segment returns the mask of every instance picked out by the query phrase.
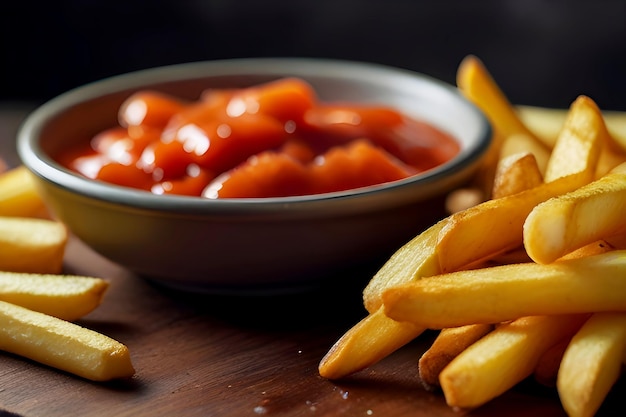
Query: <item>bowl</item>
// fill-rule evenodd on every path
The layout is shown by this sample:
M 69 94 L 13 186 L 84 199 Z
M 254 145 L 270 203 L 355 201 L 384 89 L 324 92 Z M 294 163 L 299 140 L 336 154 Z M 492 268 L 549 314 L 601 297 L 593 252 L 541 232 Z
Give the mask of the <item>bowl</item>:
M 251 58 L 188 63 L 149 69 L 107 78 L 69 91 L 41 105 L 24 120 L 17 137 L 18 155 L 23 163 L 34 175 L 37 186 L 52 215 L 66 225 L 72 234 L 96 252 L 142 277 L 173 289 L 212 294 L 273 294 L 308 290 L 338 279 L 364 282 L 400 246 L 443 215 L 443 201 L 446 193 L 469 179 L 491 140 L 491 127 L 485 116 L 451 85 L 419 73 L 371 63 L 305 58 Z M 460 143 L 460 152 L 452 160 L 426 172 L 403 180 L 347 191 L 296 197 L 224 199 L 161 195 L 91 180 L 61 166 L 50 155 L 73 146 L 117 123 L 117 110 L 127 97 L 138 90 L 151 89 L 195 100 L 203 89 L 250 86 L 283 77 L 298 77 L 310 83 L 321 100 L 379 104 L 394 107 L 408 115 L 428 122 L 453 135 Z

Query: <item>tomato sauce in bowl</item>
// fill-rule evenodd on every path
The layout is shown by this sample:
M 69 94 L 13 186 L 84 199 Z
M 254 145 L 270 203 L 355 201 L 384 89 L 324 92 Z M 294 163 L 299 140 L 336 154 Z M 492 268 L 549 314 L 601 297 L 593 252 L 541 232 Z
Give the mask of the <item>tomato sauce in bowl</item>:
M 452 159 L 460 150 L 460 145 L 453 136 L 426 122 L 409 117 L 390 107 L 372 105 L 319 101 L 311 85 L 299 78 L 289 77 L 246 88 L 205 90 L 197 101 L 188 101 L 151 90 L 144 90 L 134 93 L 120 106 L 118 114 L 119 124 L 96 135 L 82 147 L 64 151 L 57 158 L 59 163 L 90 178 L 154 193 L 193 196 L 211 199 L 281 197 L 318 194 L 359 188 L 398 180 L 430 170 Z

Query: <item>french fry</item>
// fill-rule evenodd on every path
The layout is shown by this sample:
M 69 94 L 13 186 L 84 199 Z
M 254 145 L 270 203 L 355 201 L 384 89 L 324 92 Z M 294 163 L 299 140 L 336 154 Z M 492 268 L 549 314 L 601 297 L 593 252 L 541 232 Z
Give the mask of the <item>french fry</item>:
M 614 168 L 623 163 L 626 162 L 626 141 L 619 142 L 609 131 L 606 136 L 606 140 L 599 159 L 596 174 L 596 178 L 601 177 Z M 621 132 L 622 136 L 626 136 L 626 119 L 622 113 L 621 115 L 623 124 Z M 603 117 L 606 126 L 607 122 L 607 118 Z
M 518 115 L 523 124 L 538 138 L 550 148 L 553 147 L 557 137 L 566 119 L 568 110 L 567 109 L 551 108 L 523 105 L 517 105 L 515 108 Z M 618 111 L 605 111 L 601 112 L 611 136 L 621 148 L 626 148 L 626 112 Z
M 369 314 L 346 332 L 343 336 L 336 341 L 317 366 L 320 375 L 329 379 L 338 379 L 366 368 L 377 362 L 423 333 L 424 329 L 391 320 L 383 313 L 381 295 L 384 290 L 395 283 L 407 282 L 438 273 L 438 264 L 434 244 L 445 219 L 430 227 L 403 246 L 386 262 L 370 281 L 363 292 L 364 305 Z
M 564 340 L 547 350 L 540 359 L 533 373 L 536 381 L 543 385 L 552 387 L 556 386 L 557 375 L 563 354 L 570 340 Z M 568 254 L 560 259 L 577 259 L 609 252 L 616 249 L 605 241 L 599 241 L 588 245 Z
M 468 56 L 463 59 L 458 68 L 456 76 L 456 81 L 459 91 L 485 113 L 492 126 L 492 140 L 475 173 L 473 182 L 474 186 L 480 189 L 486 200 L 491 198 L 491 190 L 496 167 L 505 133 L 501 132 L 490 117 L 486 112 L 483 104 L 481 105 L 479 101 L 487 93 L 492 95 L 489 101 L 495 101 L 499 102 L 507 100 L 503 93 L 483 64 L 477 57 L 472 56 Z
M 67 372 L 95 381 L 105 381 L 113 379 L 130 377 L 135 373 L 128 350 L 126 346 L 104 335 L 64 320 L 9 303 L 0 301 L 0 349 Z
M 477 57 L 473 55 L 468 55 L 461 62 L 457 70 L 456 83 L 461 92 L 471 101 L 483 111 L 492 122 L 494 126 L 501 134 L 503 138 L 518 133 L 524 133 L 534 137 L 532 133 L 521 120 L 515 108 L 509 101 L 505 94 L 487 69 L 483 62 Z
M 380 310 L 382 302 L 380 297 L 384 290 L 397 284 L 413 281 L 423 277 L 438 274 L 439 270 L 436 241 L 448 220 L 444 219 L 423 232 L 399 249 L 383 266 L 370 281 L 363 292 L 364 304 L 370 315 L 355 325 L 335 343 L 321 361 L 318 368 L 321 375 L 330 379 L 337 379 L 358 371 L 370 366 L 407 343 L 422 333 L 424 329 L 413 329 L 398 331 L 399 326 L 391 320 L 380 318 L 385 315 Z
M 545 183 L 531 189 L 512 195 L 495 200 L 490 200 L 448 217 L 444 226 L 440 232 L 435 250 L 439 258 L 440 269 L 442 273 L 459 270 L 521 246 L 523 242 L 523 225 L 528 215 L 536 205 L 550 198 L 575 190 L 586 183 L 586 175 L 579 173 L 560 178 L 549 183 Z
M 560 177 L 574 173 L 583 172 L 588 172 L 590 181 L 594 179 L 597 169 L 597 165 L 601 151 L 609 136 L 600 111 L 596 104 L 586 96 L 579 96 L 570 107 L 563 127 L 559 134 L 547 164 L 544 176 L 544 181 L 549 182 Z M 590 165 L 595 167 L 593 171 L 587 169 Z
M 598 166 L 596 172 L 596 178 L 600 178 L 622 163 L 626 162 L 626 152 L 618 151 L 620 152 L 615 152 L 608 150 L 610 145 L 608 145 L 603 148 L 602 152 L 598 161 Z
M 109 284 L 105 280 L 93 277 L 45 274 L 29 274 L 0 271 L 0 300 L 18 305 L 66 320 L 73 321 L 87 314 L 100 305 L 102 298 Z
M 0 173 L 0 216 L 37 217 L 43 217 L 46 213 L 45 206 L 37 191 L 30 171 L 24 166 L 20 166 Z
M 446 365 L 465 349 L 473 343 L 492 330 L 494 326 L 490 324 L 473 324 L 465 326 L 442 329 L 432 345 L 419 359 L 418 368 L 422 383 L 428 388 L 433 388 L 439 386 L 439 375 Z M 499 163 L 495 174 L 492 198 L 501 198 L 528 190 L 541 184 L 543 179 L 534 155 L 528 152 L 523 152 L 503 157 Z M 506 263 L 526 261 L 530 260 L 523 248 L 509 251 L 491 259 L 490 262 L 501 262 Z
M 321 360 L 318 369 L 320 376 L 330 379 L 339 379 L 364 369 L 377 362 L 411 341 L 426 330 L 408 323 L 403 323 L 392 320 L 386 316 L 381 308 L 373 313 L 371 313 L 345 333 L 333 346 Z
M 515 109 L 519 118 L 526 127 L 540 140 L 549 148 L 553 148 L 557 138 L 564 125 L 568 110 L 564 108 L 552 108 L 523 105 L 516 105 Z
M 63 258 L 68 237 L 68 233 L 64 225 L 52 220 L 21 217 L 6 217 L 0 217 L 0 270 L 8 271 L 49 274 L 60 273 L 63 265 Z
M 384 311 L 390 318 L 400 321 L 406 321 L 425 328 L 438 329 L 478 323 L 498 323 L 526 316 L 572 314 L 585 312 L 626 311 L 626 250 L 618 250 L 578 259 L 569 259 L 546 265 L 533 263 L 506 265 L 448 273 L 393 287 L 383 293 Z
M 607 129 L 608 133 L 607 140 L 602 149 L 596 173 L 596 177 L 600 177 L 613 168 L 626 160 L 626 112 L 614 111 L 602 111 L 602 118 Z M 517 109 L 520 118 L 529 129 L 549 147 L 553 147 L 567 117 L 567 110 L 561 109 L 544 108 L 529 106 L 518 106 Z
M 608 237 L 625 233 L 626 227 L 626 162 L 605 176 L 591 183 L 569 193 L 562 195 L 538 205 L 532 210 L 525 221 L 523 228 L 523 235 L 524 245 L 529 255 L 537 263 L 549 263 L 583 246 Z
M 550 150 L 545 149 L 544 145 L 539 143 L 537 139 L 534 136 L 527 133 L 515 133 L 504 138 L 502 144 L 499 157 L 499 161 L 512 155 L 520 153 L 531 153 L 535 158 L 536 162 L 541 174 L 543 175 L 547 165 L 550 154 Z
M 510 155 L 500 160 L 495 175 L 493 187 L 492 198 L 497 199 L 533 188 L 543 183 L 543 177 L 533 154 L 529 152 L 522 152 Z
M 419 370 L 421 378 L 427 387 L 434 387 L 439 385 L 438 379 L 439 375 L 448 363 L 488 332 L 493 326 L 489 324 L 473 324 L 459 327 L 443 329 L 432 345 L 421 357 L 419 363 Z M 566 340 L 558 345 L 549 349 L 541 356 L 533 372 L 536 380 L 541 384 L 552 386 L 556 385 L 556 379 L 561 357 L 568 340 Z M 595 242 L 567 256 L 572 259 L 604 253 L 614 249 L 607 242 Z
M 590 417 L 594 415 L 601 405 L 606 396 L 620 375 L 626 346 L 626 313 L 595 313 L 574 336 L 565 351 L 557 377 L 557 389 L 562 404 L 568 415 L 572 417 Z
M 453 328 L 442 329 L 433 343 L 430 348 L 423 353 L 418 363 L 418 368 L 420 379 L 426 388 L 431 389 L 439 386 L 439 376 L 442 370 L 457 356 L 478 340 L 493 330 L 494 326 L 490 324 L 474 324 Z
M 477 407 L 500 395 L 533 373 L 538 361 L 545 351 L 563 339 L 569 337 L 581 326 L 587 315 L 578 315 L 572 316 L 564 315 L 562 316 L 546 316 L 524 317 L 511 322 L 502 324 L 458 355 L 440 374 L 440 383 L 448 406 L 465 409 Z
M 572 191 L 588 183 L 594 179 L 603 139 L 604 125 L 595 116 L 593 102 L 581 98 L 577 105 L 573 105 L 569 113 L 571 129 L 566 129 L 554 146 L 560 148 L 551 153 L 548 162 L 548 171 L 544 177 L 546 183 L 525 191 L 502 198 L 491 200 L 450 216 L 438 239 L 437 250 L 440 261 L 440 270 L 444 273 L 466 268 L 475 262 L 492 257 L 520 246 L 523 240 L 523 226 L 526 218 L 536 205 L 546 200 Z M 597 122 L 578 127 L 577 118 L 591 119 Z M 570 159 L 563 163 L 560 155 L 564 151 Z M 575 147 L 576 152 L 571 152 L 569 147 Z M 501 233 L 505 229 L 509 233 Z M 467 251 L 468 246 L 473 250 Z M 590 112 L 592 116 L 587 117 Z
M 544 167 L 548 157 L 549 150 L 525 125 L 519 117 L 516 110 L 493 78 L 480 59 L 472 55 L 464 57 L 458 68 L 456 78 L 457 87 L 466 97 L 484 112 L 492 124 L 494 131 L 493 141 L 477 174 L 477 181 L 482 184 L 486 192 L 490 194 L 497 163 L 500 157 L 503 142 L 505 138 L 515 134 L 524 134 L 531 138 L 534 146 L 528 150 L 534 153 L 540 167 Z
M 463 258 L 464 264 L 454 266 L 459 268 L 480 262 L 488 258 L 521 246 L 523 240 L 522 229 L 523 221 L 532 208 L 539 202 L 556 195 L 575 189 L 587 181 L 587 171 L 581 173 L 563 178 L 550 184 L 543 184 L 537 187 L 500 200 L 496 203 L 492 200 L 451 216 L 428 229 L 398 250 L 370 281 L 363 292 L 364 304 L 370 314 L 374 314 L 381 306 L 380 295 L 386 289 L 398 284 L 437 274 L 443 270 L 442 258 L 453 263 Z M 371 341 L 373 337 L 367 333 L 372 326 L 366 325 L 376 320 L 367 317 L 351 329 L 333 345 L 321 362 L 319 368 L 321 374 L 333 379 L 339 378 L 369 366 L 403 345 L 412 339 L 405 336 L 388 339 L 388 346 L 381 342 L 375 344 Z M 382 351 L 370 350 L 367 355 L 357 362 L 350 358 L 359 338 L 364 338 L 363 343 L 370 343 Z M 517 221 L 519 233 L 498 234 L 496 240 L 488 231 L 490 227 L 494 230 L 509 230 L 511 221 Z M 451 219 L 459 224 L 447 235 L 442 233 L 449 225 Z M 466 247 L 472 247 L 474 251 L 468 252 Z M 589 166 L 586 170 L 590 171 L 596 167 Z M 419 335 L 422 331 L 415 333 L 414 338 Z M 468 259 L 462 256 L 475 256 Z
M 535 380 L 539 383 L 546 386 L 556 386 L 557 375 L 564 352 L 570 340 L 564 340 L 559 343 L 548 350 L 540 359 L 534 372 Z M 616 249 L 605 241 L 598 241 L 581 248 L 564 256 L 561 260 L 572 259 L 577 259 L 609 252 Z
M 439 273 L 439 267 L 436 249 L 436 243 L 440 232 L 448 220 L 444 219 L 430 227 L 411 240 L 396 251 L 371 279 L 363 291 L 364 304 L 367 311 L 373 313 L 382 306 L 381 294 L 388 288 L 401 283 L 414 281 L 422 277 L 435 275 Z
M 393 321 L 379 316 L 384 316 L 380 310 L 382 304 L 381 295 L 384 290 L 395 285 L 416 280 L 426 276 L 431 276 L 439 273 L 439 258 L 436 251 L 441 229 L 446 226 L 447 219 L 443 219 L 420 234 L 399 249 L 381 268 L 370 281 L 363 292 L 364 305 L 370 314 L 346 332 L 331 348 L 321 361 L 318 368 L 321 375 L 330 379 L 337 379 L 370 366 L 407 343 L 422 333 L 424 329 L 402 329 Z
M 451 192 L 446 201 L 447 217 L 406 244 L 387 261 L 362 292 L 367 316 L 346 332 L 333 346 L 319 364 L 320 375 L 334 380 L 369 367 L 420 335 L 426 329 L 442 329 L 432 346 L 421 355 L 418 365 L 421 380 L 427 388 L 441 387 L 449 406 L 469 409 L 485 403 L 532 374 L 541 385 L 558 386 L 567 346 L 579 343 L 581 356 L 585 345 L 572 337 L 589 316 L 626 315 L 626 222 L 618 215 L 626 211 L 626 112 L 602 112 L 591 98 L 580 95 L 567 110 L 512 106 L 479 59 L 468 55 L 457 70 L 457 84 L 461 92 L 486 114 L 493 127 L 494 139 L 469 187 Z M 603 337 L 597 327 L 592 336 L 611 341 L 610 348 L 623 352 L 616 363 L 615 354 L 607 354 L 606 371 L 593 367 L 595 350 L 577 366 L 570 365 L 571 379 L 582 372 L 586 374 L 576 389 L 563 390 L 573 404 L 564 408 L 571 416 L 591 416 L 605 397 L 626 359 L 626 324 L 620 328 L 624 339 Z M 545 247 L 559 249 L 549 253 Z
M 464 188 L 460 188 L 452 191 L 446 196 L 445 205 L 446 214 L 452 214 L 474 206 L 486 201 L 486 197 L 484 191 L 477 187 L 466 187 Z

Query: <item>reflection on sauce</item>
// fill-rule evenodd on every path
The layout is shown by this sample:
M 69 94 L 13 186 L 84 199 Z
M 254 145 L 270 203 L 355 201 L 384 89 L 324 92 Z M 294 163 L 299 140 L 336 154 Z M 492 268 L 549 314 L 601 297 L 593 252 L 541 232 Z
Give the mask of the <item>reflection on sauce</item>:
M 128 98 L 119 109 L 119 125 L 97 134 L 81 149 L 72 149 L 57 157 L 60 163 L 90 178 L 161 194 L 173 194 L 217 198 L 274 197 L 317 194 L 369 186 L 397 180 L 429 170 L 449 160 L 459 152 L 459 144 L 452 136 L 425 122 L 413 119 L 391 108 L 350 103 L 325 103 L 318 100 L 312 87 L 299 78 L 287 78 L 248 88 L 209 90 L 203 92 L 197 101 L 189 102 L 153 91 L 140 91 Z

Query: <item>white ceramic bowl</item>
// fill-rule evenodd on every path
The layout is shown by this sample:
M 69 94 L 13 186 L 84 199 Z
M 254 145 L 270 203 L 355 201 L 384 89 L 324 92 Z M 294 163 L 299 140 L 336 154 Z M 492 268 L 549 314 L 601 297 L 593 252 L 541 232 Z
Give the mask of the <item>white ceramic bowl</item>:
M 212 293 L 254 294 L 304 290 L 340 277 L 367 282 L 369 272 L 353 272 L 377 268 L 399 247 L 443 214 L 443 196 L 470 176 L 491 139 L 491 127 L 482 113 L 462 96 L 455 87 L 417 73 L 373 64 L 304 58 L 267 58 L 214 61 L 185 64 L 140 71 L 103 80 L 70 91 L 42 105 L 26 119 L 18 134 L 18 153 L 23 163 L 34 173 L 42 195 L 54 215 L 68 226 L 71 232 L 94 250 L 142 276 L 173 288 Z M 50 157 L 53 152 L 72 146 L 117 123 L 117 109 L 132 92 L 149 88 L 192 99 L 207 87 L 244 87 L 287 76 L 294 76 L 309 81 L 321 100 L 377 103 L 394 107 L 411 116 L 430 122 L 457 138 L 462 150 L 454 159 L 426 173 L 396 182 L 350 191 L 308 196 L 256 199 L 207 199 L 177 196 L 162 196 L 87 179 L 62 167 Z

